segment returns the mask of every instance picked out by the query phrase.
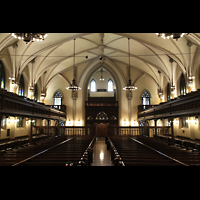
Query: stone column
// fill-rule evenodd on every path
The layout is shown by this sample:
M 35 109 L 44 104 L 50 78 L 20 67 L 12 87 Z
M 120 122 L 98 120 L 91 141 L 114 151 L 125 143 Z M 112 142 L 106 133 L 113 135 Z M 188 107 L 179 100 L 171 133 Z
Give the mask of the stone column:
M 11 74 L 12 78 L 15 78 L 15 74 L 16 62 L 16 48 L 18 47 L 17 43 L 16 43 L 12 45 L 13 49 L 13 59 L 12 72 L 12 76 Z M 14 80 L 16 79 L 11 79 Z
M 76 115 L 76 102 L 78 94 L 78 91 L 72 91 L 72 95 L 73 105 L 73 127 L 75 125 Z
M 29 91 L 29 95 L 28 95 L 30 99 L 33 99 L 34 97 L 34 90 L 33 75 L 33 66 L 35 62 L 35 60 L 34 58 L 31 62 L 31 65 L 29 69 L 30 77 L 30 82 Z

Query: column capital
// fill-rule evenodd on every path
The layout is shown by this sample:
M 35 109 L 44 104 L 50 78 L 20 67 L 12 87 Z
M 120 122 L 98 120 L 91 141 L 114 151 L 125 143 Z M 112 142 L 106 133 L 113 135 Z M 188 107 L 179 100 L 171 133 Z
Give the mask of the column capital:
M 171 58 L 169 60 L 172 64 L 174 60 Z
M 19 44 L 15 43 L 12 45 L 13 49 L 14 49 L 18 47 L 18 45 Z
M 33 64 L 35 63 L 35 57 L 34 59 L 29 62 Z

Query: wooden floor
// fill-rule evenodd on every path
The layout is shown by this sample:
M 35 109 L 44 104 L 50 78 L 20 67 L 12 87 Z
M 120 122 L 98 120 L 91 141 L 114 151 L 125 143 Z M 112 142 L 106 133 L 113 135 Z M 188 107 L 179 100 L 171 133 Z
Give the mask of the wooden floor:
M 96 138 L 96 143 L 94 144 L 93 151 L 93 161 L 92 166 L 113 166 L 113 164 L 111 160 L 111 154 L 109 150 L 107 150 L 107 144 L 105 144 L 105 138 L 101 137 L 103 138 Z

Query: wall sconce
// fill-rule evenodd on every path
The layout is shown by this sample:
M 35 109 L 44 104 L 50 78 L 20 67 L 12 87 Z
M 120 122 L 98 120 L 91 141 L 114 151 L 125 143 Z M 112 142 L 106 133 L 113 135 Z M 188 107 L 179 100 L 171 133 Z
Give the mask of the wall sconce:
M 127 122 L 125 118 L 123 122 L 122 120 L 122 126 L 128 126 L 129 124 L 128 120 Z
M 175 119 L 177 120 L 174 120 L 175 124 L 177 124 L 178 126 L 179 122 L 179 119 Z
M 70 120 L 66 121 L 66 126 L 72 126 L 72 121 L 69 119 Z
M 75 121 L 75 125 L 78 126 L 82 126 L 82 121 L 80 121 L 80 119 L 77 121 Z
M 189 125 L 190 124 L 190 120 L 186 120 L 186 121 L 188 124 Z
M 196 125 L 197 123 L 198 125 L 198 118 L 194 118 L 196 119 L 186 120 L 186 123 L 188 120 L 188 124 L 192 123 Z
M 134 120 L 131 121 L 131 126 L 138 126 L 138 122 Z

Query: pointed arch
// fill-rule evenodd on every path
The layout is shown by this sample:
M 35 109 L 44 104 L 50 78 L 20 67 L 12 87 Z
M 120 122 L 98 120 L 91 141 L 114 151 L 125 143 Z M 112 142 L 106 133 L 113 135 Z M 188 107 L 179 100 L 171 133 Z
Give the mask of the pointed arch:
M 170 83 L 168 83 L 167 88 L 167 100 L 170 100 L 171 96 L 171 92 Z
M 1 86 L 0 87 L 1 89 L 5 89 L 5 70 L 2 62 L 0 59 L 0 82 Z
M 96 81 L 93 77 L 90 82 L 90 92 L 96 92 Z
M 180 95 L 186 95 L 186 83 L 185 78 L 183 72 L 180 79 Z
M 70 81 L 68 79 L 67 81 L 67 77 L 66 79 L 63 75 L 59 74 L 57 74 L 51 78 L 46 84 L 44 87 L 45 89 L 49 86 L 48 85 L 54 78 L 59 77 L 63 79 L 67 84 L 66 86 L 70 85 Z
M 24 91 L 25 87 L 24 82 L 24 77 L 22 73 L 19 81 L 19 96 L 24 96 Z
M 109 92 L 113 92 L 114 90 L 114 83 L 111 77 L 110 79 L 109 77 L 108 81 L 107 85 L 108 83 L 107 91 Z
M 56 90 L 54 94 L 54 108 L 60 108 L 58 107 L 62 105 L 62 100 L 63 96 L 60 90 Z
M 150 98 L 151 96 L 148 90 L 145 89 L 142 94 L 141 99 L 142 97 L 142 105 L 145 106 L 151 105 L 150 104 Z

